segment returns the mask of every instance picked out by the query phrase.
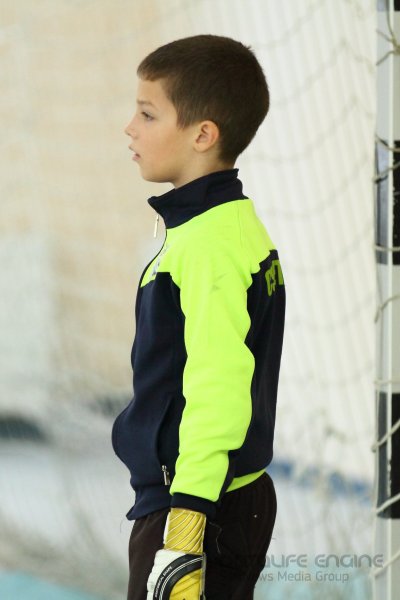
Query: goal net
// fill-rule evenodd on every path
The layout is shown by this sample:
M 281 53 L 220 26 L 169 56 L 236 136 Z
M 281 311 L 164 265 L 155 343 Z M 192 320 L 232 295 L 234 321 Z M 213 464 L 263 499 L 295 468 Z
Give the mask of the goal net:
M 373 0 L 248 0 L 93 1 L 74 0 L 3 0 L 0 21 L 0 64 L 3 161 L 1 168 L 0 387 L 0 584 L 8 574 L 22 574 L 108 600 L 124 599 L 128 577 L 127 545 L 132 524 L 124 518 L 134 501 L 128 472 L 112 452 L 111 422 L 131 398 L 130 352 L 134 334 L 134 303 L 139 274 L 160 248 L 165 235 L 161 221 L 157 238 L 153 238 L 154 213 L 146 199 L 167 191 L 172 186 L 142 181 L 137 165 L 131 162 L 124 130 L 134 111 L 137 62 L 157 46 L 178 38 L 206 32 L 233 37 L 252 47 L 265 71 L 271 94 L 270 111 L 250 146 L 236 162 L 243 187 L 279 250 L 287 291 L 287 316 L 279 392 L 273 462 L 267 469 L 276 484 L 278 514 L 267 562 L 256 588 L 256 598 L 369 598 L 373 516 L 372 505 L 374 418 L 374 341 L 375 273 L 373 246 L 373 191 L 375 118 L 376 8 Z

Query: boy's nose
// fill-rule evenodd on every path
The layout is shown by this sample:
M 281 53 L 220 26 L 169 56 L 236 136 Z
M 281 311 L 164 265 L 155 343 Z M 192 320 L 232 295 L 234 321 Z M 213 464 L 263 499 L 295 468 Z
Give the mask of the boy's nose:
M 125 134 L 133 138 L 136 138 L 136 132 L 131 126 L 131 124 L 127 125 L 124 130 Z
M 125 128 L 125 131 L 126 135 L 130 135 L 132 138 L 136 137 L 136 130 L 134 126 L 135 121 L 135 117 L 134 115 Z

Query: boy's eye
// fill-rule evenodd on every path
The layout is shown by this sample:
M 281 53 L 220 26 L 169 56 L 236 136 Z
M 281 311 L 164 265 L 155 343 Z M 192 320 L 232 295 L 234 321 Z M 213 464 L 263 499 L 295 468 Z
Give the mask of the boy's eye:
M 147 113 L 143 111 L 142 112 L 141 114 L 144 116 L 145 120 L 152 120 L 153 117 Z

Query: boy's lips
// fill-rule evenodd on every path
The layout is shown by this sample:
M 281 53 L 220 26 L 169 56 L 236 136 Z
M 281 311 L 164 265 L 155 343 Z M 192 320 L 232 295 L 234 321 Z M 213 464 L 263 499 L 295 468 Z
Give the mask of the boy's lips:
M 136 160 L 141 157 L 140 156 L 137 152 L 136 154 L 135 150 L 131 147 L 129 146 L 129 149 L 132 150 L 133 153 L 132 160 Z

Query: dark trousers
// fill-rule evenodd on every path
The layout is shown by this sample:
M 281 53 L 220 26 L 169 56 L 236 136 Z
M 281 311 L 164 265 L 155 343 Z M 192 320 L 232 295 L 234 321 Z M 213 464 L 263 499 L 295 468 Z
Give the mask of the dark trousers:
M 206 567 L 205 590 L 206 600 L 253 600 L 253 592 L 259 576 L 266 563 L 266 556 L 275 522 L 277 506 L 274 484 L 269 475 L 265 472 L 253 482 L 243 487 L 225 494 L 215 517 L 212 521 L 207 520 L 203 547 L 207 557 Z M 147 600 L 147 580 L 152 569 L 156 550 L 163 548 L 163 534 L 168 513 L 170 509 L 166 508 L 152 513 L 135 521 L 132 530 L 129 543 L 129 565 L 130 573 L 127 600 Z

